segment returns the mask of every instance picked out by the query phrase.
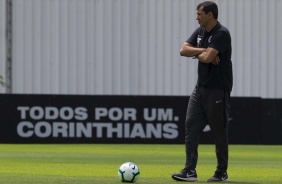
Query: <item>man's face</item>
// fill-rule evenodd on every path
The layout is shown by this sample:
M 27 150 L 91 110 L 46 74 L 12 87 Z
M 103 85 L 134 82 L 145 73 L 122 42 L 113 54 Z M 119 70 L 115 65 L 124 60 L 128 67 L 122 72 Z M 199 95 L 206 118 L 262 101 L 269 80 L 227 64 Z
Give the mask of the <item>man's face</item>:
M 208 18 L 208 14 L 210 13 L 206 14 L 203 10 L 203 7 L 200 7 L 197 11 L 197 15 L 196 20 L 198 20 L 198 24 L 199 23 L 201 27 L 205 27 L 207 24 L 209 19 Z

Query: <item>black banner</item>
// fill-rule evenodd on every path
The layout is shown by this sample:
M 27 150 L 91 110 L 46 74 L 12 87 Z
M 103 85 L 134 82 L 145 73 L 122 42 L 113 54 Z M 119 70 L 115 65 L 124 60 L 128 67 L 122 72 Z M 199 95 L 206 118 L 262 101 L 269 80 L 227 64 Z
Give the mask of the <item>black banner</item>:
M 14 95 L 2 94 L 0 97 L 0 143 L 144 143 L 183 144 L 185 132 L 184 128 L 186 111 L 189 97 L 163 96 L 93 96 L 71 95 Z M 281 118 L 282 100 L 264 100 L 260 98 L 231 98 L 231 115 L 229 121 L 229 140 L 230 144 L 282 144 L 282 139 Z M 214 143 L 211 132 L 207 126 L 201 137 L 200 143 Z

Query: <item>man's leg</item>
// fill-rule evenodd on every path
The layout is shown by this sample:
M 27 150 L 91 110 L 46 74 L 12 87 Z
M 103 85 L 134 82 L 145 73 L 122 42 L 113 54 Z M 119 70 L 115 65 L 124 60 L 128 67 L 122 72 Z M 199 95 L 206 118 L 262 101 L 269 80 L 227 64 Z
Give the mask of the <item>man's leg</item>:
M 204 96 L 205 102 L 206 100 L 205 107 L 206 113 L 208 121 L 215 139 L 217 162 L 217 167 L 216 172 L 213 178 L 216 179 L 215 175 L 216 176 L 220 176 L 219 177 L 222 181 L 222 177 L 223 179 L 228 180 L 227 172 L 228 164 L 228 128 L 229 106 L 230 93 L 227 93 L 222 89 L 205 88 Z
M 172 178 L 179 181 L 197 181 L 197 177 L 196 168 L 198 156 L 198 150 L 199 137 L 202 131 L 205 126 L 207 121 L 206 120 L 203 107 L 200 100 L 200 94 L 199 96 L 197 86 L 190 97 L 187 110 L 185 125 L 185 138 L 186 156 L 186 160 L 185 167 L 181 172 L 180 174 L 174 174 L 173 173 Z
M 201 100 L 201 95 L 200 95 L 198 90 L 196 88 L 190 97 L 187 110 L 185 125 L 185 138 L 186 156 L 186 160 L 185 169 L 194 170 L 195 170 L 197 164 L 198 156 L 198 147 L 200 136 L 201 133 L 207 123 L 207 122 L 203 106 Z

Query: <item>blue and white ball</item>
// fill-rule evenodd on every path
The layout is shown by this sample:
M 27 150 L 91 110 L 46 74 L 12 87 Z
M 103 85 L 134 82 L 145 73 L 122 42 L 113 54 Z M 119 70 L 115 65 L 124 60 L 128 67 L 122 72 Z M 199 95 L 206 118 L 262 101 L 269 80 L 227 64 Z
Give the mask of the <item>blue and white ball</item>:
M 124 182 L 128 182 L 135 183 L 138 179 L 140 175 L 140 173 L 139 169 L 136 164 L 135 164 L 132 162 L 125 162 L 127 163 L 123 163 L 120 167 L 118 171 L 118 176 L 120 180 L 120 181 Z

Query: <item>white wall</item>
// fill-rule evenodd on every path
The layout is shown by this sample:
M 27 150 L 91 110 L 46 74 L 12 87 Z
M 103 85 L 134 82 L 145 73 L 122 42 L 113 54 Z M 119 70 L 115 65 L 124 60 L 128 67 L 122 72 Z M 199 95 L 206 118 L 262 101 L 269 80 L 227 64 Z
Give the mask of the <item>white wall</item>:
M 6 29 L 6 0 L 0 0 L 0 74 L 4 79 L 5 81 L 6 77 L 6 70 L 5 72 L 6 66 Z M 1 86 L 0 87 L 0 93 L 4 93 L 6 89 L 5 87 Z
M 13 42 L 12 85 L 13 93 L 52 94 L 91 94 L 128 95 L 190 95 L 196 82 L 197 64 L 195 60 L 179 57 L 179 48 L 197 26 L 196 15 L 196 6 L 201 1 L 187 0 L 34 0 L 13 0 Z M 232 35 L 233 45 L 234 89 L 231 96 L 258 96 L 270 98 L 282 98 L 282 69 L 282 26 L 280 18 L 280 12 L 282 5 L 282 0 L 217 0 L 219 8 L 219 21 L 229 29 Z

